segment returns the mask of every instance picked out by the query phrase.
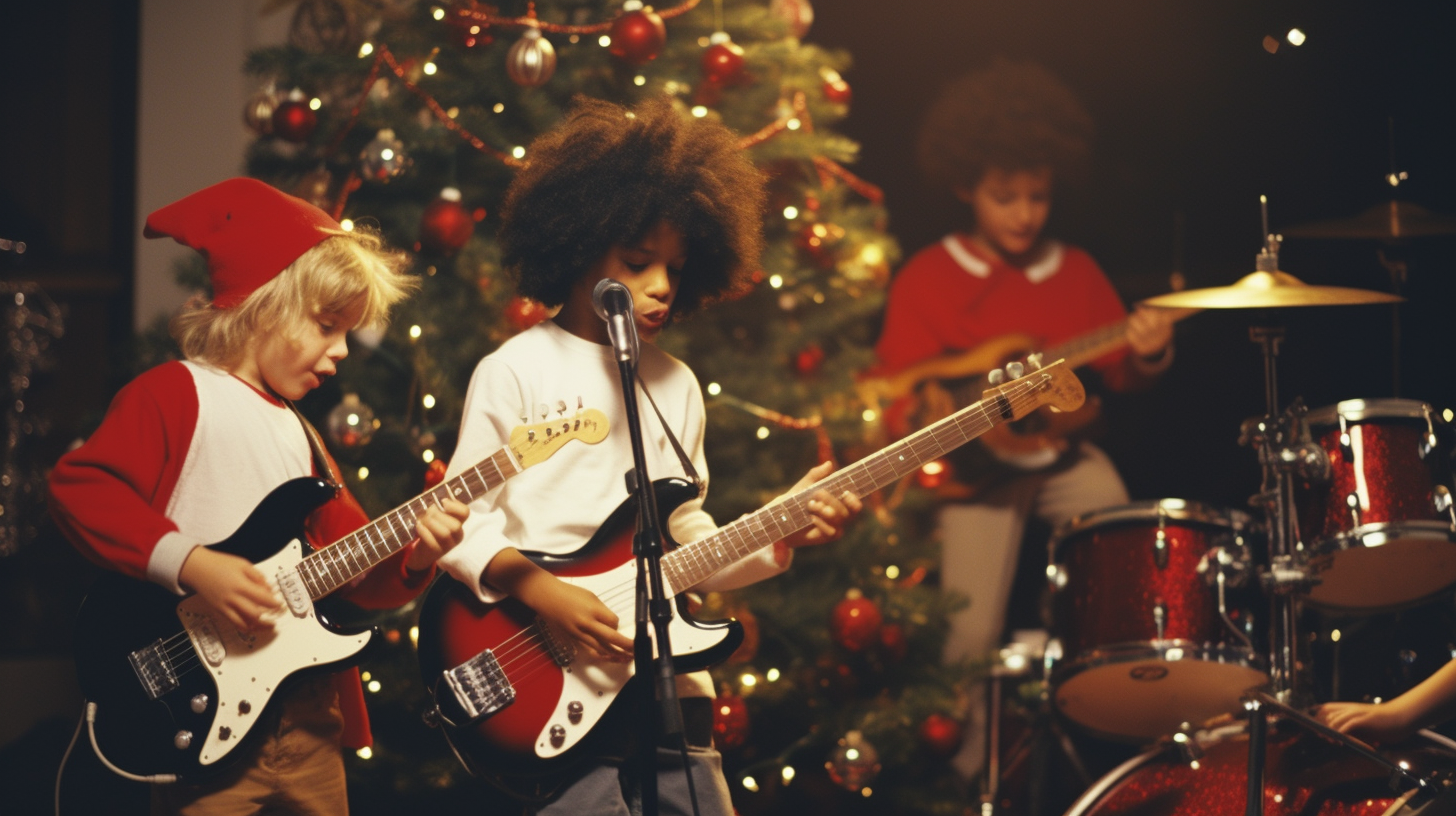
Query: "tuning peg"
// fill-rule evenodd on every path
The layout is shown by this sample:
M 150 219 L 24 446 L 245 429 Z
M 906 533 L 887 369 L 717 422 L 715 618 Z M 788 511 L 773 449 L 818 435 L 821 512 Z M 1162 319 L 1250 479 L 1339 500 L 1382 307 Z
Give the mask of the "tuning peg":
M 1025 372 L 1025 367 L 1022 363 L 1013 361 L 1007 364 L 1005 368 L 1008 375 L 1013 379 L 1017 379 L 1023 376 Z
M 1043 369 L 1043 354 L 1040 352 L 1039 352 L 1028 355 L 1027 361 L 1032 371 Z
M 1002 384 L 1006 379 L 1006 372 L 1001 369 L 995 369 L 987 373 L 987 381 L 993 386 Z

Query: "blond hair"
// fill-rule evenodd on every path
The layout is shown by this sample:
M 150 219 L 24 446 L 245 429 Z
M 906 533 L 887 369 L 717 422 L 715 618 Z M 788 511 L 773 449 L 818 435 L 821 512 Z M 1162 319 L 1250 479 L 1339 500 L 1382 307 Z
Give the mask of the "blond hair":
M 230 369 L 240 362 L 255 338 L 276 331 L 292 333 L 320 315 L 343 313 L 363 299 L 360 326 L 385 325 L 390 309 L 418 286 L 418 280 L 403 273 L 408 260 L 406 254 L 386 249 L 377 234 L 355 231 L 327 238 L 303 254 L 271 280 L 259 287 L 234 308 L 221 309 L 208 302 L 190 305 L 172 319 L 170 329 L 186 358 Z

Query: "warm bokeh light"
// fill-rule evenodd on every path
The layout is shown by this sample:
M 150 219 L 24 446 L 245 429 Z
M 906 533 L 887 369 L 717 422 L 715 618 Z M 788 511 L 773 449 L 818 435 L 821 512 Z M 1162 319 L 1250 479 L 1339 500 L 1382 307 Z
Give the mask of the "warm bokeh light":
M 1286 36 L 1287 41 L 1292 45 L 1297 47 L 1302 45 L 1306 40 L 1306 35 L 1300 28 L 1291 28 Z

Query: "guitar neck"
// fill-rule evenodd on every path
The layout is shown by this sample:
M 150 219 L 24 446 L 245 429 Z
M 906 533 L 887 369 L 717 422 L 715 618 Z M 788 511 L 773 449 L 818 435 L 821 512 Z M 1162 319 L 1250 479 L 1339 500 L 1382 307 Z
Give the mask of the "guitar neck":
M 725 567 L 770 544 L 811 525 L 813 516 L 807 504 L 822 489 L 837 497 L 847 491 L 858 497 L 868 495 L 968 442 L 1002 422 L 1015 418 L 1035 398 L 1034 394 L 1040 384 L 1035 373 L 1004 387 L 1000 392 L 967 407 L 839 471 L 796 494 L 784 498 L 723 527 L 709 537 L 674 550 L 663 557 L 663 570 L 673 587 L 681 589 L 693 586 Z
M 507 447 L 503 447 L 493 455 L 454 478 L 435 486 L 346 537 L 307 556 L 296 567 L 313 600 L 324 597 L 400 550 L 415 539 L 416 519 L 430 507 L 452 497 L 467 504 L 521 471 Z
M 1044 358 L 1052 360 L 1064 359 L 1068 367 L 1075 369 L 1127 345 L 1126 334 L 1127 318 L 1112 324 L 1108 325 L 1076 337 L 1043 351 Z

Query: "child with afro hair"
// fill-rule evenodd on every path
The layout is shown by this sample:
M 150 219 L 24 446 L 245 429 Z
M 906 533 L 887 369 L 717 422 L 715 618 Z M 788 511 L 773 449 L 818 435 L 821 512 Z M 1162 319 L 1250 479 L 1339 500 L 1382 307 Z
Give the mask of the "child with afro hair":
M 610 433 L 596 445 L 569 444 L 473 504 L 463 542 L 440 564 L 486 603 L 514 597 L 577 647 L 573 672 L 610 671 L 632 659 L 633 593 L 604 598 L 555 576 L 522 553 L 564 557 L 581 548 L 628 496 L 624 474 L 634 466 L 618 367 L 605 324 L 593 309 L 593 290 L 602 280 L 616 280 L 629 290 L 641 345 L 638 367 L 641 385 L 662 412 L 646 411 L 642 422 L 647 472 L 653 478 L 690 477 L 667 435 L 676 437 L 702 480 L 699 496 L 678 506 L 664 524 L 671 539 L 688 544 L 716 533 L 717 525 L 701 506 L 707 483 L 704 403 L 698 382 L 688 366 L 652 345 L 663 329 L 679 316 L 732 293 L 757 266 L 764 195 L 762 178 L 723 125 L 685 116 L 663 98 L 628 108 L 583 98 L 560 125 L 538 138 L 527 150 L 527 164 L 507 190 L 500 238 L 505 264 L 517 276 L 519 292 L 558 309 L 554 317 L 520 333 L 480 362 L 469 385 L 455 461 L 465 462 L 501 447 L 514 427 L 593 408 L 607 414 Z M 780 573 L 789 567 L 791 548 L 834 540 L 861 505 L 853 495 L 833 496 L 821 489 L 810 503 L 813 526 L 749 555 L 688 590 L 728 590 Z M 701 671 L 677 676 L 698 813 L 727 816 L 733 812 L 718 753 L 712 747 L 711 679 Z M 584 761 L 540 814 L 628 814 L 641 808 L 637 776 L 622 759 L 623 751 Z M 680 753 L 659 747 L 656 772 L 662 813 L 694 813 Z M 828 475 L 831 464 L 812 469 L 791 491 L 798 492 Z M 661 735 L 639 734 L 638 738 L 661 745 Z
M 1125 320 L 1124 345 L 1090 363 L 1108 389 L 1120 391 L 1146 384 L 1171 362 L 1171 322 L 1164 312 L 1140 309 L 1130 316 L 1106 276 L 1087 252 L 1043 235 L 1056 181 L 1085 174 L 1093 131 L 1091 117 L 1062 83 L 1042 66 L 1001 60 L 950 83 L 933 102 L 918 138 L 918 158 L 929 178 L 948 187 L 968 208 L 966 228 L 915 254 L 893 279 L 877 350 L 880 366 L 865 385 L 868 392 L 894 401 L 887 414 L 892 420 L 919 411 L 932 418 L 950 411 L 953 399 L 937 381 L 985 373 L 1020 353 L 1046 348 Z M 942 586 L 973 598 L 974 608 L 952 616 L 946 659 L 986 659 L 1001 642 L 1022 538 L 1032 514 L 1054 526 L 1085 512 L 1128 502 L 1127 490 L 1108 456 L 1088 441 L 1049 437 L 1034 451 L 988 456 L 974 445 L 956 465 L 958 480 L 945 491 L 955 501 L 941 507 Z M 979 772 L 986 751 L 976 723 L 985 714 L 974 701 L 966 715 L 973 721 L 953 766 L 968 779 Z

